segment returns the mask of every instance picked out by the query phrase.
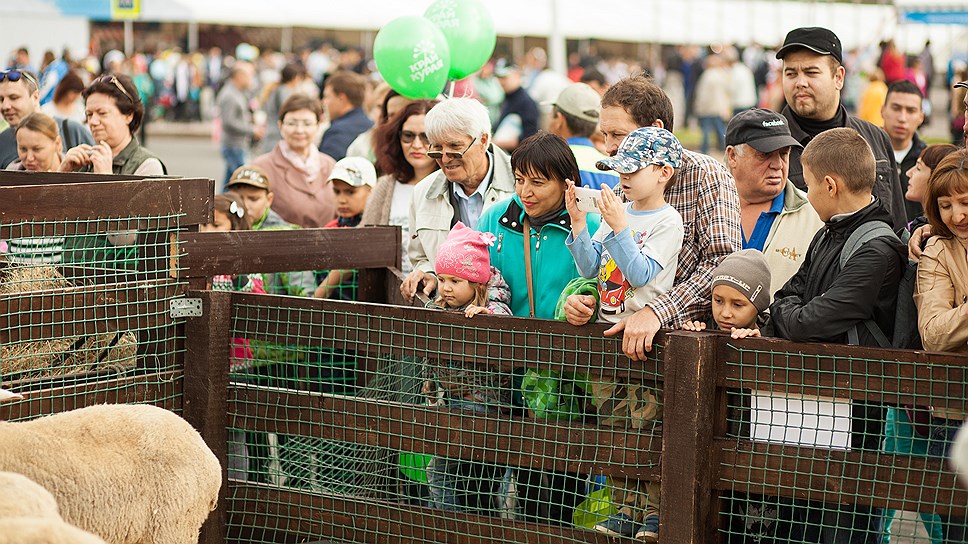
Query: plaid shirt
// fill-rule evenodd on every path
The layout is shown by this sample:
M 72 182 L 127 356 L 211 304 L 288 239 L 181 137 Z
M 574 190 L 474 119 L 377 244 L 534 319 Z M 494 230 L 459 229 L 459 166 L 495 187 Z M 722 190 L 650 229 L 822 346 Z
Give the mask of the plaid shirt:
M 666 201 L 681 214 L 684 226 L 684 238 L 678 261 L 674 288 L 646 304 L 653 309 L 663 326 L 679 328 L 683 322 L 691 320 L 705 321 L 710 314 L 710 303 L 712 271 L 724 257 L 742 248 L 739 201 L 734 181 L 725 166 L 709 156 L 685 150 L 683 154 L 683 165 L 678 171 L 673 184 L 665 194 Z

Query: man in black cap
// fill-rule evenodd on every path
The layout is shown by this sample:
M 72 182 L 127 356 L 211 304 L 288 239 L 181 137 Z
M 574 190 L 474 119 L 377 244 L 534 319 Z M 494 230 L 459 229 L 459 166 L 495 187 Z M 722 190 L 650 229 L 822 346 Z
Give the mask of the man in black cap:
M 823 223 L 807 199 L 806 193 L 798 189 L 788 178 L 791 149 L 801 150 L 801 146 L 791 135 L 790 130 L 784 117 L 770 110 L 754 108 L 737 113 L 730 121 L 726 130 L 726 162 L 735 181 L 740 203 L 743 238 L 743 249 L 757 249 L 764 254 L 772 274 L 770 294 L 776 292 L 798 270 L 806 255 L 810 242 Z
M 892 146 L 889 137 L 880 127 L 849 115 L 840 100 L 845 77 L 841 43 L 836 34 L 826 28 L 816 27 L 803 27 L 789 32 L 775 57 L 783 61 L 782 83 L 786 104 L 781 112 L 788 121 L 792 135 L 802 146 L 806 146 L 813 137 L 832 128 L 850 127 L 859 132 L 872 148 L 877 163 L 877 177 L 873 193 L 883 204 L 892 216 L 894 229 L 899 230 L 907 224 L 902 188 Z M 789 178 L 801 190 L 806 190 L 800 158 L 801 149 L 795 147 L 791 153 Z

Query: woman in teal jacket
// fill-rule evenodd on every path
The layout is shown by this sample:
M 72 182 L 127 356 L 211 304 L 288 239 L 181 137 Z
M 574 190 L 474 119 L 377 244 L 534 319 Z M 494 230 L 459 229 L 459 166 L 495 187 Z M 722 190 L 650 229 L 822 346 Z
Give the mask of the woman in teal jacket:
M 553 319 L 558 298 L 567 284 L 580 275 L 565 241 L 571 230 L 571 223 L 564 204 L 565 179 L 580 181 L 579 167 L 567 143 L 557 136 L 542 130 L 522 142 L 510 157 L 515 180 L 515 196 L 488 208 L 480 217 L 477 227 L 479 231 L 492 233 L 497 239 L 490 249 L 491 264 L 501 272 L 511 289 L 511 312 L 516 316 Z M 583 486 L 585 481 L 580 474 L 520 469 L 515 470 L 517 495 L 520 511 L 519 520 L 571 526 L 575 506 L 584 499 Z M 515 371 L 515 401 L 519 406 L 525 404 L 520 384 L 537 374 L 522 367 Z M 575 392 L 575 384 L 569 375 L 560 380 L 554 372 L 550 379 L 557 382 L 558 398 L 571 397 L 564 390 Z M 599 226 L 600 215 L 588 214 L 588 230 L 593 234 Z M 526 273 L 525 232 L 531 265 L 530 283 Z M 539 418 L 562 418 L 560 414 L 541 414 L 528 403 L 533 414 Z M 533 301 L 529 299 L 529 291 L 533 288 Z
M 511 289 L 511 310 L 515 316 L 553 319 L 557 301 L 564 287 L 572 280 L 581 276 L 565 243 L 571 229 L 569 216 L 564 206 L 565 179 L 580 180 L 577 163 L 567 143 L 558 136 L 542 131 L 523 141 L 510 157 L 515 179 L 515 196 L 488 208 L 479 219 L 477 230 L 494 234 L 496 241 L 490 248 L 491 264 L 501 271 Z M 533 309 L 529 300 L 529 287 L 526 272 L 524 233 L 526 223 L 529 231 L 529 248 L 532 272 L 531 284 L 534 290 Z M 594 234 L 599 225 L 600 216 L 590 213 L 588 223 L 589 234 Z

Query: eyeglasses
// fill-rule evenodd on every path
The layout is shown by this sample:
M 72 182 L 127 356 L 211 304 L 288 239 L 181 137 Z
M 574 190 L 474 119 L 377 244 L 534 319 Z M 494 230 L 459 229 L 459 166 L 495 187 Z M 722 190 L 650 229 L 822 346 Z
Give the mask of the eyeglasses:
M 419 137 L 421 141 L 425 146 L 429 146 L 430 142 L 428 137 L 425 132 L 418 133 L 420 134 L 410 131 L 401 131 L 399 135 L 402 143 L 409 144 L 413 143 L 416 138 Z
M 466 152 L 473 146 L 477 139 L 476 136 L 463 151 L 457 152 L 445 152 L 441 150 L 432 150 L 427 152 L 427 156 L 436 160 L 441 160 L 445 155 L 452 160 L 461 160 Z
M 102 83 L 100 82 L 113 83 L 133 104 L 135 101 L 131 95 L 125 89 L 116 76 L 112 75 L 104 75 L 94 81 L 94 83 Z
M 282 123 L 284 127 L 291 128 L 312 128 L 318 125 L 318 123 L 313 121 L 286 121 Z
M 30 72 L 12 69 L 8 70 L 0 71 L 0 82 L 6 81 L 15 82 L 19 81 L 22 77 L 33 83 L 35 85 L 39 86 L 37 80 Z

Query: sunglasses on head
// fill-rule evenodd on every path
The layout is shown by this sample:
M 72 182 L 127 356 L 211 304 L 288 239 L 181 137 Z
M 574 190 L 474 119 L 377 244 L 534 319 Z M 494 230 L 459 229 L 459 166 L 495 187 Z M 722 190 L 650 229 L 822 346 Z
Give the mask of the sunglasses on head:
M 418 137 L 425 146 L 429 146 L 430 144 L 428 136 L 422 132 L 418 134 L 414 132 L 405 130 L 400 132 L 400 138 L 403 143 L 408 144 L 412 143 Z
M 116 76 L 112 75 L 105 75 L 96 79 L 94 83 L 99 83 L 103 82 L 113 84 L 132 102 L 136 102 L 120 82 Z
M 437 150 L 432 150 L 427 152 L 427 156 L 436 160 L 441 160 L 445 156 L 453 160 L 461 160 L 466 152 L 473 146 L 477 139 L 476 136 L 463 151 L 457 152 Z
M 12 69 L 8 70 L 0 71 L 0 82 L 7 81 L 16 82 L 23 78 L 27 79 L 36 85 L 39 85 L 36 79 L 30 72 Z

